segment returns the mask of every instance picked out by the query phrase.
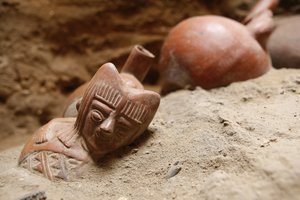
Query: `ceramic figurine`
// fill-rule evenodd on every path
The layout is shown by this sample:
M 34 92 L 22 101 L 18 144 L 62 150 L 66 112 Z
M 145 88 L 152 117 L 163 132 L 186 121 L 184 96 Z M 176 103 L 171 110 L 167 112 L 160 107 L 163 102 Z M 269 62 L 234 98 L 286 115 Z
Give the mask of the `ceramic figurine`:
M 135 45 L 121 70 L 120 76 L 121 76 L 123 81 L 125 81 L 128 86 L 138 88 L 144 88 L 140 82 L 142 82 L 147 74 L 150 68 L 154 61 L 154 55 L 140 45 Z M 77 117 L 77 110 L 76 106 L 78 106 L 78 102 L 82 99 L 85 89 L 86 90 L 88 83 L 86 83 L 76 89 L 69 97 L 65 104 L 64 109 L 62 116 L 65 117 Z
M 278 0 L 263 0 L 258 3 L 245 20 L 245 25 L 224 17 L 216 16 L 206 16 L 194 17 L 184 20 L 173 28 L 165 40 L 161 52 L 159 68 L 163 83 L 161 94 L 165 94 L 172 91 L 183 88 L 193 88 L 197 85 L 207 89 L 224 86 L 236 81 L 241 81 L 257 77 L 268 71 L 271 65 L 268 53 L 266 51 L 266 40 L 273 29 L 274 25 L 270 9 L 274 8 Z
M 104 155 L 132 142 L 144 132 L 152 120 L 159 105 L 160 99 L 159 94 L 151 91 L 145 90 L 140 82 L 146 74 L 152 60 L 154 56 L 150 53 L 138 45 L 130 55 L 124 67 L 123 72 L 119 74 L 115 66 L 111 63 L 107 63 L 101 66 L 89 83 L 79 90 L 84 94 L 78 92 L 74 97 L 82 94 L 82 98 L 77 98 L 76 107 L 78 111 L 77 117 L 67 117 L 54 119 L 39 129 L 35 133 L 24 146 L 19 159 L 19 165 L 32 171 L 40 173 L 51 180 L 59 179 L 68 180 L 78 177 L 82 172 L 86 164 L 90 162 L 96 162 Z

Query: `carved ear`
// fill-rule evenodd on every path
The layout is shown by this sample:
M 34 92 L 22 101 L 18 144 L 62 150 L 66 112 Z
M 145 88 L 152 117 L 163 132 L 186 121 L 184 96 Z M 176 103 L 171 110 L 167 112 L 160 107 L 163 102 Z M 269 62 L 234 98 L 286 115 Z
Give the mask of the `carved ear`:
M 137 90 L 133 92 L 129 95 L 129 101 L 134 102 L 133 104 L 130 104 L 130 109 L 126 109 L 126 104 L 123 109 L 126 111 L 130 118 L 132 118 L 136 121 L 140 121 L 142 125 L 141 126 L 139 130 L 133 135 L 129 138 L 127 142 L 128 144 L 132 142 L 144 132 L 147 128 L 153 119 L 158 108 L 160 103 L 160 95 L 154 92 L 146 90 Z
M 119 73 L 116 68 L 114 64 L 110 63 L 106 63 L 101 66 L 93 77 L 91 81 L 93 83 L 97 82 L 99 81 L 104 82 L 109 85 L 113 87 L 117 87 L 118 88 L 122 85 L 122 81 L 120 77 Z
M 134 102 L 136 105 L 137 112 L 145 112 L 144 114 L 140 114 L 145 117 L 144 120 L 142 118 L 141 121 L 146 123 L 146 124 L 151 122 L 157 110 L 160 103 L 160 95 L 155 92 L 146 90 L 132 89 L 131 92 L 128 97 L 130 101 Z M 130 114 L 134 113 L 130 111 Z M 139 114 L 136 115 L 139 116 Z
M 153 116 L 150 118 L 154 117 L 154 113 L 155 114 L 159 106 L 160 102 L 160 95 L 157 93 L 152 91 L 146 90 L 144 90 L 141 96 L 142 96 L 142 100 L 143 104 L 147 105 L 151 110 L 151 111 L 153 114 Z

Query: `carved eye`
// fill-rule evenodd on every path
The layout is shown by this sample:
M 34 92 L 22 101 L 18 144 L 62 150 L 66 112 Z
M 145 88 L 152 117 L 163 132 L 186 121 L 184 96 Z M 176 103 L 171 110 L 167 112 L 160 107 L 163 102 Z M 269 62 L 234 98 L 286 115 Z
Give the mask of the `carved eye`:
M 127 120 L 122 117 L 121 116 L 118 120 L 118 127 L 117 125 L 118 129 L 118 132 L 124 134 L 126 134 L 129 130 L 131 126 L 132 128 L 132 124 Z
M 91 119 L 96 122 L 101 122 L 104 118 L 104 117 L 101 112 L 100 112 L 97 110 L 92 110 L 91 113 Z

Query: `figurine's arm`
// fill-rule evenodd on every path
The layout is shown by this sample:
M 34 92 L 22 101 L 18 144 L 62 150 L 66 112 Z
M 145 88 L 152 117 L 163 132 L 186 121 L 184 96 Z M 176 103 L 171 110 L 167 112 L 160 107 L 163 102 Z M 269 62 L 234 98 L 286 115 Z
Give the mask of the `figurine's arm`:
M 78 134 L 76 132 L 73 127 L 69 127 L 65 130 L 63 130 L 58 133 L 57 136 L 58 139 L 65 147 L 70 148 L 74 145 L 78 136 Z

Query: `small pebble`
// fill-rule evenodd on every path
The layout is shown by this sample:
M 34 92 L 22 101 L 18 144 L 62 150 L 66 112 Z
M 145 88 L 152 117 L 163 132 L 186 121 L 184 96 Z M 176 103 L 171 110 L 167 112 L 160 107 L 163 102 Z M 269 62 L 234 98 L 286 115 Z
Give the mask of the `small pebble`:
M 132 149 L 131 153 L 133 154 L 137 153 L 139 149 L 137 148 L 133 148 L 135 149 Z
M 175 176 L 181 171 L 182 167 L 180 166 L 179 165 L 179 161 L 176 161 L 169 169 L 166 176 L 166 179 L 169 179 Z
M 47 198 L 46 193 L 45 195 L 45 191 L 37 191 L 39 192 L 34 192 L 27 195 L 19 199 L 20 200 L 46 200 Z

